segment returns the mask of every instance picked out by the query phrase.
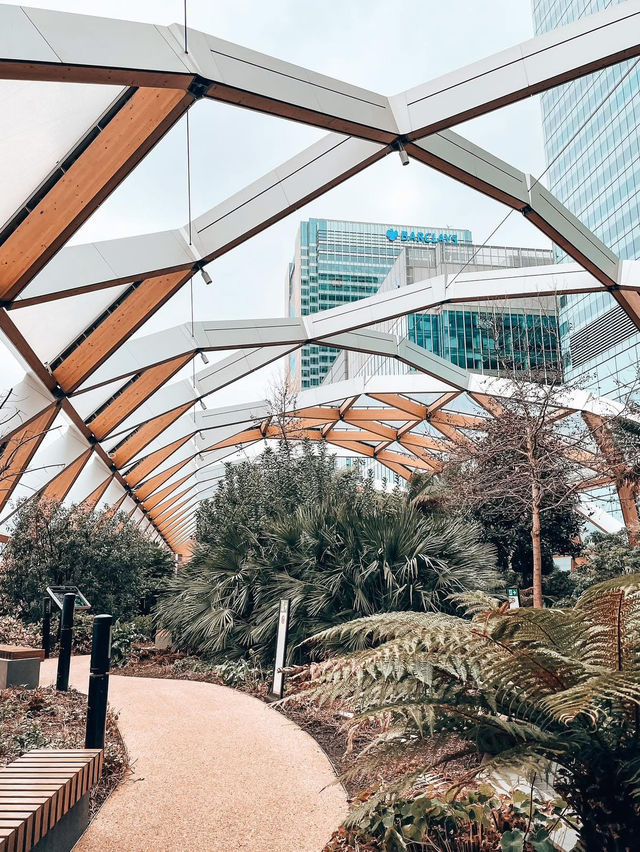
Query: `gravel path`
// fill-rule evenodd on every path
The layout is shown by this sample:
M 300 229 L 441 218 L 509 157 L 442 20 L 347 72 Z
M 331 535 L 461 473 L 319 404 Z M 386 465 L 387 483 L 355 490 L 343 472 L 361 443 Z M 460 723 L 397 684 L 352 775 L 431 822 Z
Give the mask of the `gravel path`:
M 211 852 L 319 852 L 347 813 L 346 799 L 324 754 L 310 736 L 265 703 L 229 688 L 199 682 L 111 676 L 109 702 L 120 714 L 119 725 L 133 765 L 133 775 L 111 795 L 77 846 L 74 852 L 183 852 L 190 849 Z M 76 657 L 71 664 L 71 686 L 87 691 L 89 657 Z M 41 683 L 55 682 L 55 659 L 43 662 Z

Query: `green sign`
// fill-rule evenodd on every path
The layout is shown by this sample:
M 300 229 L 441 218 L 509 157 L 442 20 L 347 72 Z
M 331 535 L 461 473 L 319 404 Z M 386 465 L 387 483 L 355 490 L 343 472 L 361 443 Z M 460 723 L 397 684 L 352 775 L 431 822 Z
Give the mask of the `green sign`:
M 520 607 L 519 591 L 517 587 L 507 587 L 507 596 L 509 604 L 509 609 L 515 609 Z

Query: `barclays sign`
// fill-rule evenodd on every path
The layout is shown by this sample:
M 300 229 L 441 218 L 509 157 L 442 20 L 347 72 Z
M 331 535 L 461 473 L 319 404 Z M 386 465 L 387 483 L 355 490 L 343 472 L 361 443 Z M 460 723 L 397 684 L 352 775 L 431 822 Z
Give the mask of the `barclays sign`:
M 386 232 L 387 239 L 393 243 L 400 238 L 400 242 L 408 242 L 428 244 L 435 244 L 439 243 L 452 244 L 458 244 L 458 238 L 456 234 L 450 234 L 442 233 L 438 234 L 432 233 L 413 232 L 403 231 L 399 232 L 393 228 L 389 228 Z

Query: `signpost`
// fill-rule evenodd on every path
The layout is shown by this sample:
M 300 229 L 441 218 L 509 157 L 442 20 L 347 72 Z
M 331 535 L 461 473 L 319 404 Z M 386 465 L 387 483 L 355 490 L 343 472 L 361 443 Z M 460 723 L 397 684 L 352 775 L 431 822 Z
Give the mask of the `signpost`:
M 519 591 L 517 587 L 507 587 L 507 597 L 509 604 L 509 609 L 516 609 L 520 608 L 520 602 Z
M 94 617 L 88 698 L 88 709 L 86 725 L 85 748 L 104 748 L 111 647 L 112 615 L 102 614 Z
M 72 644 L 75 595 L 73 591 L 64 595 L 62 605 L 59 655 L 58 660 L 56 686 L 57 691 L 65 691 L 68 689 Z
M 75 596 L 74 610 L 89 610 L 91 606 L 85 597 L 79 590 L 77 586 L 52 586 L 47 588 L 47 592 L 53 601 L 61 611 L 63 608 L 63 603 L 65 594 L 73 593 Z
M 284 676 L 282 669 L 285 664 L 286 648 L 289 620 L 290 600 L 284 599 L 280 601 L 276 649 L 273 680 L 272 688 L 270 695 L 279 699 L 283 697 L 284 685 Z

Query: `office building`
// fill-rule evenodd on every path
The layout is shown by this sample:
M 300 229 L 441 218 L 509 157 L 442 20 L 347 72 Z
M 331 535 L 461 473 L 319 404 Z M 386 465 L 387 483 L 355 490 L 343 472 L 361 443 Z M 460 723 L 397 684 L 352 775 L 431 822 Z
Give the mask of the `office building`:
M 507 302 L 474 302 L 451 305 L 407 315 L 375 325 L 374 329 L 394 334 L 399 338 L 406 338 L 461 368 L 482 373 L 501 375 L 523 370 L 541 375 L 557 371 L 559 357 L 558 344 L 556 298 L 512 299 Z M 440 244 L 428 252 L 410 246 L 402 250 L 379 289 L 382 293 L 438 276 L 446 276 L 450 279 L 458 273 L 545 265 L 554 262 L 551 250 L 488 246 Z M 327 375 L 325 382 L 339 381 L 359 375 L 405 373 L 409 371 L 406 366 L 382 356 L 344 350 L 339 353 Z
M 418 252 L 430 257 L 438 246 L 453 246 L 471 243 L 472 235 L 468 230 L 445 227 L 350 222 L 313 218 L 300 223 L 293 260 L 289 265 L 285 288 L 286 305 L 289 316 L 306 315 L 361 299 L 376 293 L 397 259 L 406 246 L 415 246 Z M 317 386 L 321 383 L 338 354 L 338 350 L 326 346 L 308 345 L 289 357 L 288 372 L 292 386 L 296 390 Z
M 546 182 L 551 192 L 622 259 L 640 258 L 640 106 L 640 62 L 635 58 L 541 94 L 542 119 L 548 168 Z M 607 293 L 561 297 L 559 319 L 565 381 L 575 382 L 600 394 L 620 397 L 635 383 L 640 355 L 640 335 L 633 323 Z M 620 0 L 532 0 L 535 33 L 540 34 L 617 4 Z M 556 256 L 560 261 L 564 255 L 557 249 Z

